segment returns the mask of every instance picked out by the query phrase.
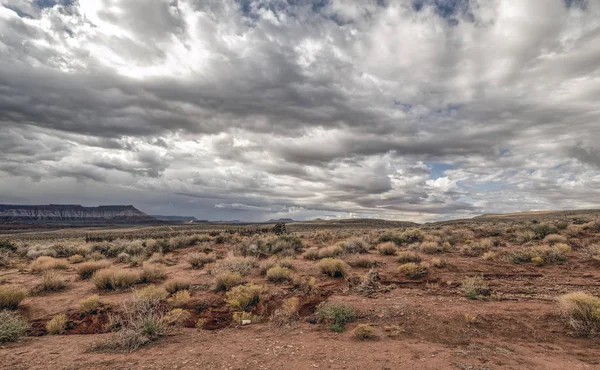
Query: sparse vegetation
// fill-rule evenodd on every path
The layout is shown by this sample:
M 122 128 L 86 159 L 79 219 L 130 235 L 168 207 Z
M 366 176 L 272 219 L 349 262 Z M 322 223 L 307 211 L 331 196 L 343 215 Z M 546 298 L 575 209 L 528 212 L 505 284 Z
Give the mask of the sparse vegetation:
M 57 335 L 64 334 L 66 330 L 68 320 L 65 314 L 60 314 L 55 316 L 47 323 L 45 327 L 47 332 L 52 335 Z
M 349 268 L 349 266 L 343 261 L 338 259 L 330 258 L 325 258 L 319 262 L 319 267 L 321 272 L 328 275 L 332 277 L 341 277 L 345 276 Z
M 366 340 L 375 339 L 376 337 L 374 328 L 371 325 L 367 324 L 360 324 L 356 326 L 356 327 L 353 331 L 354 337 L 359 340 Z
M 82 313 L 86 314 L 93 313 L 97 312 L 97 311 L 102 304 L 98 295 L 93 295 L 84 299 L 79 302 L 79 311 Z
M 35 287 L 35 292 L 44 292 L 59 291 L 66 288 L 67 285 L 65 280 L 59 272 L 55 271 L 47 271 L 42 274 L 40 283 Z
M 78 274 L 81 279 L 87 279 L 91 278 L 94 273 L 99 270 L 108 268 L 112 264 L 106 260 L 96 261 L 86 262 L 82 263 L 77 266 L 76 270 Z
M 185 290 L 188 291 L 191 289 L 191 285 L 190 281 L 182 279 L 174 279 L 166 282 L 164 286 L 166 291 L 170 294 L 174 294 L 177 292 Z
M 395 255 L 397 251 L 397 248 L 395 244 L 391 242 L 387 242 L 380 244 L 377 248 L 377 249 L 381 255 L 389 256 L 391 255 Z
M 238 285 L 243 282 L 242 275 L 236 272 L 226 271 L 224 272 L 220 273 L 215 277 L 215 281 L 213 289 L 217 291 L 221 290 L 228 291 L 233 287 Z
M 174 308 L 180 308 L 184 307 L 190 302 L 191 296 L 188 290 L 180 290 L 176 292 L 168 299 L 169 304 Z
M 30 326 L 28 321 L 24 318 L 17 312 L 13 311 L 0 310 L 0 343 L 5 342 L 14 342 L 18 340 L 25 335 Z
M 319 306 L 317 310 L 317 314 L 320 322 L 325 323 L 329 329 L 335 332 L 341 332 L 345 329 L 345 324 L 352 322 L 356 319 L 356 312 L 354 308 L 350 306 L 338 303 L 326 303 Z
M 410 262 L 402 264 L 398 267 L 398 271 L 412 279 L 417 279 L 426 276 L 428 273 L 428 265 L 423 263 L 417 263 Z
M 210 263 L 214 263 L 216 260 L 216 256 L 212 254 L 200 253 L 196 253 L 189 256 L 188 261 L 188 262 L 193 269 L 200 269 L 202 268 L 206 265 Z
M 397 262 L 402 264 L 411 262 L 414 263 L 420 263 L 422 260 L 420 256 L 416 253 L 412 252 L 400 252 L 397 257 Z
M 237 311 L 245 311 L 252 306 L 258 303 L 260 295 L 263 289 L 263 287 L 251 283 L 246 285 L 239 285 L 232 288 L 226 294 L 226 301 L 232 310 Z
M 568 326 L 575 331 L 578 335 L 591 336 L 595 336 L 600 334 L 600 299 L 591 295 L 581 292 L 575 292 L 563 295 L 558 298 L 559 309 Z
M 20 303 L 27 295 L 26 291 L 16 286 L 9 285 L 7 286 L 0 286 L 0 309 L 6 309 L 13 310 L 17 309 Z
M 491 290 L 485 282 L 484 283 L 483 277 L 479 276 L 474 276 L 472 277 L 468 277 L 463 280 L 462 285 L 462 290 L 466 297 L 473 300 L 477 299 L 482 296 L 488 296 L 491 294 Z
M 140 273 L 128 270 L 111 267 L 112 268 L 107 268 L 101 269 L 95 272 L 92 277 L 92 281 L 98 290 L 116 290 L 129 288 L 141 281 Z
M 58 270 L 66 270 L 69 266 L 68 260 L 57 259 L 53 257 L 47 256 L 40 256 L 33 262 L 32 262 L 30 267 L 33 273 L 40 273 L 46 271 L 55 269 Z
M 290 324 L 298 319 L 298 312 L 300 305 L 299 299 L 296 297 L 290 297 L 292 298 L 285 299 L 282 304 L 281 307 L 274 311 L 271 317 L 270 321 L 273 326 L 278 327 Z
M 266 272 L 266 277 L 268 281 L 275 282 L 289 282 L 293 280 L 293 276 L 294 274 L 292 270 L 288 268 L 279 266 L 275 266 L 271 268 Z

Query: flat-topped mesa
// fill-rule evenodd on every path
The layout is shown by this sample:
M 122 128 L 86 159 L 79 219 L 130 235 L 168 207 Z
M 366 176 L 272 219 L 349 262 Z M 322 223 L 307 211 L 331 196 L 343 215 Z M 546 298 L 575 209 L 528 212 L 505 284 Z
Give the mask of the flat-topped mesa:
M 0 221 L 44 222 L 137 222 L 152 222 L 154 219 L 131 205 L 103 205 L 96 207 L 86 207 L 75 204 L 24 205 L 0 204 Z

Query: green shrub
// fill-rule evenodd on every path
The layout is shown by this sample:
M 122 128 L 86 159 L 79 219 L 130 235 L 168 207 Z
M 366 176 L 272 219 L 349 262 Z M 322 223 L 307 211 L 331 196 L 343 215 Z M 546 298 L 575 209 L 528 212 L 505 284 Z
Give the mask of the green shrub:
M 330 258 L 326 258 L 319 261 L 319 267 L 322 273 L 326 274 L 332 277 L 342 277 L 346 275 L 349 267 L 344 261 L 338 259 Z
M 354 308 L 347 305 L 336 303 L 328 303 L 320 305 L 317 309 L 317 314 L 320 322 L 325 323 L 329 329 L 335 332 L 341 332 L 344 330 L 345 324 L 354 321 L 356 318 L 356 312 Z
M 17 308 L 19 304 L 27 295 L 26 291 L 22 289 L 15 286 L 10 285 L 8 286 L 0 286 L 0 309 L 9 309 L 13 310 Z
M 1 310 L 0 313 L 0 342 L 14 342 L 18 340 L 25 335 L 30 326 L 27 320 L 17 313 L 18 312 Z
M 0 250 L 10 251 L 12 252 L 17 250 L 17 246 L 12 242 L 8 240 L 4 239 L 0 240 Z

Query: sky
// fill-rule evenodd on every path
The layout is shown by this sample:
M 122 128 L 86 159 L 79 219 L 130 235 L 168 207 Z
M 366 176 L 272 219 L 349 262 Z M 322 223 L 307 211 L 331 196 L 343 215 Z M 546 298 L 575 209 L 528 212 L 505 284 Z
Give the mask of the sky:
M 0 0 L 0 203 L 39 204 L 55 203 L 102 204 L 132 204 L 148 214 L 191 215 L 201 219 L 259 221 L 275 218 L 379 218 L 419 222 L 468 217 L 488 213 L 600 207 L 600 0 L 168 0 Z

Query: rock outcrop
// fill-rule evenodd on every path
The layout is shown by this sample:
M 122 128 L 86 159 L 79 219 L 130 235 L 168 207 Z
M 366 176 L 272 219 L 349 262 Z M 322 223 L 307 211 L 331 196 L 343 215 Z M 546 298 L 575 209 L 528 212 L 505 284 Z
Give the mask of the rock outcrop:
M 154 219 L 131 205 L 103 205 L 96 207 L 86 207 L 79 205 L 51 204 L 49 205 L 20 205 L 0 204 L 0 222 L 66 222 L 89 223 L 141 223 L 154 221 Z

